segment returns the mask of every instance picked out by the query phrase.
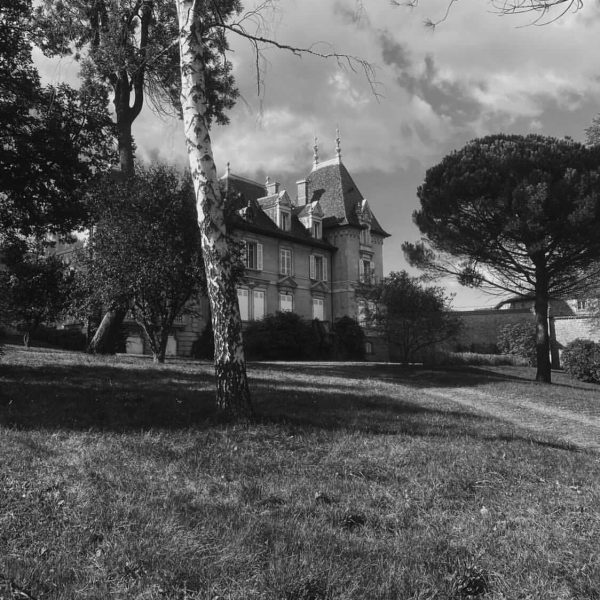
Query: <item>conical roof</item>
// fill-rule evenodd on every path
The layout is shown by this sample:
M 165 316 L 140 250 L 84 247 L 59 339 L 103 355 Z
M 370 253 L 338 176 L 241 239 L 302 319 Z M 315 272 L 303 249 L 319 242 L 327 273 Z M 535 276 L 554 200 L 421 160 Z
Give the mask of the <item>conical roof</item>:
M 362 226 L 358 213 L 364 199 L 345 166 L 339 158 L 336 158 L 316 165 L 306 179 L 307 183 L 307 195 L 311 202 L 318 200 L 323 211 L 326 222 L 329 226 L 336 225 L 352 225 L 358 227 Z M 383 230 L 374 215 L 372 214 L 371 231 L 385 237 L 389 237 L 388 233 Z

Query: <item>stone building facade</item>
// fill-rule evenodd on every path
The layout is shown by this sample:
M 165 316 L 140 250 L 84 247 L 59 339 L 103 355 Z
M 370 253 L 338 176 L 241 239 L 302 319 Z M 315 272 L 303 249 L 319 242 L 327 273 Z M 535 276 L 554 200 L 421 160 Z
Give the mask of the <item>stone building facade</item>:
M 248 323 L 279 311 L 293 311 L 306 320 L 318 319 L 326 330 L 330 330 L 332 323 L 342 316 L 359 317 L 354 291 L 358 282 L 376 281 L 383 277 L 383 241 L 389 235 L 383 229 L 343 163 L 338 139 L 336 157 L 320 163 L 316 146 L 312 170 L 289 192 L 281 188 L 279 182 L 268 180 L 263 184 L 232 173 L 229 168 L 220 180 L 232 209 L 230 230 L 235 239 L 243 243 L 245 271 L 238 285 L 238 300 L 243 323 Z M 209 314 L 207 298 L 198 298 L 192 314 L 181 316 L 174 326 L 168 349 L 170 355 L 189 356 L 194 342 L 206 324 Z M 373 360 L 388 360 L 387 348 L 381 341 L 367 332 L 367 357 Z M 143 336 L 133 328 L 127 343 L 128 352 L 139 353 L 147 351 Z

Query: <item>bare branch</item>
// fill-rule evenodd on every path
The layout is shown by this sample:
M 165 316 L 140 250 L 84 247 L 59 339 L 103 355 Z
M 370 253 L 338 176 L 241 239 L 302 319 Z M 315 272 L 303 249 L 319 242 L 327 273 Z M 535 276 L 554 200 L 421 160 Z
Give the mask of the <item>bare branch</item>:
M 376 70 L 374 66 L 367 61 L 356 56 L 337 52 L 333 50 L 330 52 L 321 52 L 315 49 L 316 43 L 309 47 L 299 47 L 279 42 L 273 39 L 248 33 L 241 25 L 234 25 L 222 23 L 221 27 L 244 38 L 248 39 L 256 50 L 257 54 L 260 52 L 259 44 L 262 44 L 291 52 L 295 56 L 300 57 L 304 55 L 309 55 L 324 59 L 334 59 L 342 69 L 348 68 L 353 72 L 362 71 L 368 82 L 374 96 L 378 99 L 382 96 L 377 90 L 378 83 L 376 79 Z

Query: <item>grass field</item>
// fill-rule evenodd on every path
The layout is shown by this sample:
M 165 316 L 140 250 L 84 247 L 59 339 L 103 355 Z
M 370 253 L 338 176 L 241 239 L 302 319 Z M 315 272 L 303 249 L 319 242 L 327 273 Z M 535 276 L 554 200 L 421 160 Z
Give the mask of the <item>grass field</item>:
M 248 428 L 217 423 L 212 410 L 214 382 L 210 365 L 177 361 L 158 367 L 139 357 L 98 358 L 64 352 L 9 348 L 0 362 L 0 575 L 40 599 L 258 599 L 289 600 L 360 599 L 600 599 L 600 454 L 579 449 L 548 434 L 534 433 L 515 424 L 484 416 L 429 390 L 476 390 L 499 399 L 520 396 L 548 407 L 566 407 L 586 415 L 600 415 L 600 390 L 557 376 L 554 386 L 533 384 L 531 370 L 523 367 L 463 368 L 439 370 L 361 365 L 251 365 L 249 371 L 258 417 Z

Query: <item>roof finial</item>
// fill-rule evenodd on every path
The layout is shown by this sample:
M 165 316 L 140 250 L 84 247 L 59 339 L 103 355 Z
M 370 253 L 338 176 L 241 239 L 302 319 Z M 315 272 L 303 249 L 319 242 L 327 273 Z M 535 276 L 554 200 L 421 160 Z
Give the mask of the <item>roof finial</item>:
M 270 184 L 270 178 L 268 174 L 266 177 L 265 183 L 265 187 L 268 188 Z
M 226 176 L 229 177 L 230 175 L 230 162 L 228 161 L 226 165 Z
M 315 135 L 314 139 L 314 143 L 315 142 L 313 147 L 314 151 L 314 167 L 317 167 L 319 161 L 318 152 L 318 139 Z
M 341 153 L 340 134 L 339 127 L 337 127 L 336 130 L 336 153 L 338 162 L 341 162 Z

